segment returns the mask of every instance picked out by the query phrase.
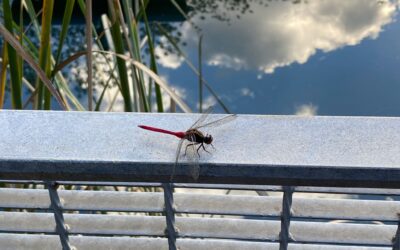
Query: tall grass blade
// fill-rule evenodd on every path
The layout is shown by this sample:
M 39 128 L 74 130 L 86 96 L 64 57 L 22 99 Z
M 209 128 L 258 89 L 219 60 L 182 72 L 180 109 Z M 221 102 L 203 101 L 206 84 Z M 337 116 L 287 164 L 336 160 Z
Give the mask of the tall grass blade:
M 134 72 L 135 72 L 134 76 L 136 76 L 135 78 L 136 88 L 138 92 L 139 106 L 140 104 L 139 110 L 146 112 L 149 112 L 151 106 L 146 97 L 146 89 L 144 77 L 142 72 L 137 70 L 133 67 Z M 134 37 L 135 45 L 134 43 L 135 55 L 134 60 L 141 62 L 141 58 L 140 53 L 141 44 L 139 40 L 139 35 L 137 31 L 137 25 L 136 21 L 132 21 L 133 26 L 131 30 L 131 36 Z
M 126 35 L 127 42 L 129 51 L 133 59 L 141 62 L 141 54 L 140 56 L 141 42 L 139 41 L 138 28 L 136 18 L 133 13 L 132 1 L 128 0 L 123 0 L 123 10 L 127 17 L 127 24 L 129 35 Z M 132 79 L 133 85 L 134 110 L 139 111 L 139 110 L 147 112 L 150 111 L 151 103 L 148 102 L 145 95 L 145 83 L 143 75 L 141 71 L 137 71 L 135 67 L 131 64 L 133 75 Z
M 92 38 L 94 38 L 94 41 L 96 44 L 100 49 L 100 50 L 104 50 L 104 47 L 100 39 L 100 37 L 103 35 L 97 33 L 95 26 L 92 21 L 92 23 L 91 28 L 92 26 Z M 77 3 L 83 15 L 86 17 L 86 5 L 84 1 L 85 0 L 77 0 L 76 4 Z M 111 59 L 102 54 L 102 55 L 104 58 L 106 63 L 110 69 L 115 67 L 114 66 L 114 64 L 113 59 Z M 121 90 L 121 85 L 120 80 L 115 74 L 109 74 L 116 83 Z M 113 47 L 112 44 L 109 44 L 110 47 Z
M 121 14 L 117 12 L 119 12 L 118 3 L 114 0 L 108 0 L 110 13 L 111 17 L 111 33 L 115 48 L 115 54 L 124 54 L 124 47 L 122 35 L 120 30 L 121 26 L 120 19 L 117 17 Z M 117 61 L 118 70 L 121 87 L 121 93 L 124 99 L 124 103 L 125 111 L 132 112 L 132 108 L 131 97 L 128 78 L 127 74 L 127 70 L 125 62 L 122 58 L 117 57 L 116 61 Z
M 66 99 L 70 100 L 73 105 L 74 105 L 76 109 L 81 111 L 85 110 L 83 106 L 81 105 L 79 101 L 72 92 L 69 87 L 65 79 L 61 73 L 56 70 L 52 70 L 55 72 L 52 72 L 52 76 L 56 76 L 54 78 L 54 82 L 59 89 L 60 91 L 60 95 L 64 100 Z M 24 50 L 28 53 L 28 52 L 35 58 L 37 58 L 39 53 L 37 48 L 27 36 L 23 35 L 23 38 L 25 46 L 26 46 Z M 68 102 L 64 102 L 64 103 L 69 111 L 70 107 L 68 106 Z M 39 91 L 35 91 L 34 93 L 35 99 L 38 92 Z M 55 62 L 53 58 L 51 63 L 55 64 Z M 32 23 L 36 23 L 36 20 L 33 20 Z M 62 95 L 64 93 L 65 97 Z M 38 35 L 40 35 L 39 32 Z
M 159 76 L 149 69 L 144 65 L 138 62 L 134 61 L 130 63 L 132 63 L 141 70 L 151 77 L 154 81 L 158 85 L 171 96 L 174 100 L 180 107 L 184 112 L 191 113 L 192 111 L 183 101 L 179 96 L 175 94 L 175 93 Z
M 23 109 L 22 94 L 22 76 L 21 78 L 22 73 L 20 71 L 21 69 L 17 53 L 13 46 L 12 47 L 11 42 L 7 43 L 8 48 L 8 59 L 10 67 L 11 87 L 12 105 L 14 109 Z M 18 42 L 13 35 L 13 22 L 11 14 L 11 9 L 9 0 L 3 0 L 4 22 L 5 27 L 0 24 L 2 29 L 4 29 L 4 33 L 8 33 L 10 37 L 14 38 L 14 42 Z
M 190 20 L 189 16 L 186 13 L 179 5 L 175 0 L 170 0 L 171 2 L 178 11 L 186 20 L 187 21 L 194 27 L 197 32 L 200 30 L 198 26 Z
M 23 45 L 23 41 L 22 37 L 24 33 L 23 16 L 23 5 L 24 4 L 20 3 L 19 21 L 19 25 L 17 29 L 19 30 L 19 40 L 21 45 Z M 23 83 L 23 61 L 21 57 L 19 55 L 18 57 L 18 64 L 20 68 L 19 70 L 21 81 L 22 79 L 21 87 L 22 89 Z M 15 23 L 16 22 L 12 23 L 15 24 Z M 22 96 L 22 93 L 21 94 Z
M 96 101 L 95 111 L 99 111 L 100 109 L 101 104 L 104 97 L 105 93 L 108 88 L 110 81 L 111 77 L 108 82 L 107 80 L 107 82 L 106 85 L 105 85 L 99 98 L 97 102 Z
M 199 38 L 198 49 L 198 62 L 199 80 L 199 113 L 201 113 L 203 112 L 202 108 L 203 104 L 203 93 L 202 68 L 202 36 L 201 34 Z
M 52 28 L 51 24 L 52 16 L 53 12 L 54 0 L 44 0 L 43 3 L 42 21 L 40 41 L 39 56 L 39 64 L 41 68 L 45 71 L 47 77 L 50 77 L 51 75 L 49 64 L 51 63 L 50 56 L 51 58 L 51 28 Z M 39 92 L 37 102 L 36 104 L 38 109 L 44 109 L 49 110 L 51 106 L 51 97 L 50 93 L 48 89 L 44 88 L 43 82 L 39 80 L 37 86 Z
M 75 2 L 75 0 L 67 0 L 65 5 L 65 9 L 62 21 L 61 28 L 60 37 L 58 42 L 58 46 L 55 58 L 56 65 L 60 60 L 61 54 L 65 39 L 67 35 L 68 30 L 71 19 L 72 14 Z
M 65 79 L 60 72 L 55 76 L 56 84 L 58 81 L 59 85 L 59 88 L 60 94 L 65 101 L 66 98 L 62 95 L 63 93 L 74 106 L 78 111 L 84 111 L 85 109 L 79 101 L 72 92 Z M 71 108 L 68 103 L 69 102 L 65 102 L 66 108 L 69 110 L 71 110 Z
M 67 109 L 67 107 L 64 101 L 60 95 L 54 87 L 49 79 L 46 74 L 35 61 L 31 55 L 21 46 L 16 38 L 0 23 L 0 33 L 4 38 L 4 39 L 16 52 L 20 56 L 29 64 L 38 76 L 40 79 L 46 86 L 47 87 L 63 109 Z
M 31 1 L 32 0 L 23 0 L 22 3 L 30 18 L 32 24 L 34 28 L 37 35 L 41 34 L 40 33 L 39 23 L 37 20 L 37 15 L 35 12 L 34 6 L 33 5 Z
M 93 110 L 93 84 L 92 80 L 93 76 L 93 71 L 92 64 L 93 66 L 92 57 L 92 52 L 91 54 L 92 48 L 92 0 L 86 0 L 86 14 L 85 18 L 86 22 L 86 33 L 87 53 L 86 58 L 88 74 L 87 80 L 88 88 L 88 110 L 91 111 Z
M 148 81 L 148 88 L 147 99 L 150 106 L 152 105 L 152 100 L 153 84 L 152 80 L 149 76 Z
M 46 54 L 47 58 L 45 68 L 46 66 L 45 71 L 46 74 L 50 79 L 51 75 L 51 45 L 50 47 L 51 40 L 51 36 L 49 39 L 49 45 L 47 49 L 47 53 Z M 50 91 L 46 88 L 44 90 L 44 109 L 46 110 L 50 110 L 51 108 L 51 95 Z M 57 91 L 59 90 L 57 89 L 56 89 Z M 51 27 L 50 28 L 51 30 Z
M 127 62 L 132 64 L 137 68 L 142 71 L 147 75 L 152 78 L 152 80 L 160 86 L 177 104 L 184 112 L 191 113 L 192 111 L 186 104 L 169 86 L 156 74 L 150 69 L 146 66 L 140 62 L 134 60 L 129 57 L 122 54 L 117 54 L 113 52 L 105 51 L 98 51 L 94 50 L 92 51 L 98 53 L 111 54 Z
M 3 44 L 2 53 L 2 59 L 0 77 L 0 109 L 3 109 L 4 105 L 5 97 L 5 89 L 7 77 L 7 70 L 8 60 L 7 43 L 5 43 Z
M 170 98 L 170 104 L 171 102 L 170 107 L 170 111 L 171 113 L 175 113 L 176 111 L 176 104 L 172 98 Z
M 80 57 L 87 54 L 87 51 L 80 51 L 76 53 L 67 58 L 65 61 L 63 61 L 56 65 L 56 66 L 53 70 L 53 74 L 55 74 L 62 70 L 65 67 L 72 62 L 76 60 Z
M 146 33 L 148 39 L 148 43 L 150 55 L 150 66 L 151 70 L 157 74 L 159 74 L 158 73 L 155 56 L 154 51 L 154 44 L 152 40 L 152 36 L 148 21 L 144 3 L 143 4 L 143 0 L 141 0 L 140 3 L 141 8 L 144 20 L 145 27 Z M 159 85 L 155 85 L 156 100 L 157 106 L 157 110 L 158 112 L 162 112 L 164 111 L 161 90 Z

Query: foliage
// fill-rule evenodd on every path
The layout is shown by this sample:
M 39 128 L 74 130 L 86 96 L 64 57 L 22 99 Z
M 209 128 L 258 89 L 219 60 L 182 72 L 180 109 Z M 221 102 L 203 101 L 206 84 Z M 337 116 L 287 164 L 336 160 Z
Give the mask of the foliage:
M 36 10 L 31 0 L 21 1 L 19 19 L 18 23 L 11 15 L 10 0 L 4 0 L 2 6 L 3 20 L 0 24 L 0 35 L 4 41 L 1 51 L 0 84 L 0 108 L 4 107 L 6 100 L 5 95 L 9 90 L 12 101 L 12 108 L 21 109 L 28 107 L 36 109 L 93 110 L 111 110 L 115 100 L 118 96 L 122 97 L 124 110 L 151 112 L 155 107 L 158 112 L 164 112 L 165 98 L 171 101 L 173 107 L 176 103 L 184 113 L 192 111 L 179 96 L 157 74 L 158 70 L 155 53 L 155 42 L 153 38 L 153 25 L 149 23 L 146 13 L 147 1 L 139 1 L 139 10 L 133 10 L 132 1 L 124 0 L 119 1 L 109 0 L 108 5 L 109 13 L 104 18 L 103 29 L 100 33 L 91 19 L 92 6 L 90 0 L 66 0 L 59 36 L 54 37 L 52 23 L 54 0 L 44 0 L 40 10 Z M 71 18 L 73 11 L 77 6 L 86 18 L 86 45 L 84 49 L 66 57 L 62 53 L 71 24 Z M 74 91 L 72 85 L 66 80 L 65 69 L 82 58 L 87 61 L 86 86 L 88 90 L 87 101 L 83 103 Z M 102 83 L 100 90 L 98 85 L 94 85 L 95 79 L 90 70 L 95 66 L 94 57 L 101 57 L 110 68 L 109 79 Z M 114 85 L 119 89 L 110 103 L 104 103 L 105 97 Z M 23 22 L 23 15 L 28 16 L 28 24 Z M 99 93 L 93 95 L 92 91 L 96 86 Z M 103 38 L 107 36 L 111 38 L 105 43 Z M 33 78 L 28 72 L 33 72 Z M 92 108 L 92 101 L 96 103 Z M 53 49 L 51 44 L 56 44 Z

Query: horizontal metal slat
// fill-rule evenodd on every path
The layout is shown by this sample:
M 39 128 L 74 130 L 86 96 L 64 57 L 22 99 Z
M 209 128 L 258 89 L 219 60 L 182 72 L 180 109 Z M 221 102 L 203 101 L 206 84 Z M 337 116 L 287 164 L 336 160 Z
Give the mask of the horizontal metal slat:
M 165 218 L 161 216 L 137 216 L 115 215 L 98 215 L 76 214 L 65 214 L 64 219 L 69 228 L 69 232 L 76 234 L 92 234 L 115 235 L 134 235 L 157 236 L 163 236 L 165 228 Z M 277 220 L 269 222 L 258 220 L 210 219 L 202 218 L 176 218 L 176 226 L 179 231 L 179 235 L 186 237 L 238 238 L 239 239 L 254 239 L 277 240 L 280 224 Z M 55 226 L 53 214 L 49 213 L 0 212 L 0 231 L 7 232 L 34 232 L 55 233 Z
M 390 245 L 397 227 L 393 225 L 382 225 L 342 223 L 304 222 L 292 221 L 290 229 L 291 233 L 296 241 L 314 243 L 370 244 L 375 245 Z M 262 240 L 276 241 L 279 237 L 280 225 L 279 221 L 241 219 L 215 218 L 192 218 L 176 217 L 176 226 L 181 237 L 188 237 Z M 64 216 L 66 224 L 68 224 L 71 233 L 76 234 L 132 235 L 145 235 L 160 236 L 164 235 L 165 223 L 165 218 L 161 216 L 142 216 L 108 215 L 66 214 Z M 36 232 L 55 233 L 55 228 L 54 219 L 52 213 L 33 213 L 11 212 L 0 212 L 0 231 L 7 232 Z
M 314 193 L 324 193 L 347 194 L 357 194 L 380 195 L 400 196 L 400 189 L 367 188 L 353 188 L 331 187 L 321 187 L 295 186 L 295 192 Z M 181 183 L 173 183 L 173 186 L 177 188 L 214 189 L 237 190 L 243 190 L 266 191 L 279 192 L 283 191 L 282 186 L 264 185 L 251 185 L 229 184 L 217 184 Z M 113 182 L 79 181 L 56 181 L 61 185 L 72 185 L 95 186 L 116 186 L 139 187 L 161 187 L 162 183 L 142 182 Z M 45 181 L 35 180 L 0 180 L 0 182 L 11 184 L 30 184 L 45 185 Z
M 357 244 L 385 245 L 390 246 L 392 245 L 392 240 L 396 232 L 397 226 L 387 225 L 365 224 L 343 223 L 332 223 L 310 222 L 291 222 L 290 231 L 295 241 L 302 242 L 325 243 Z
M 76 234 L 92 234 L 115 235 L 140 235 L 163 236 L 165 227 L 165 218 L 161 216 L 140 216 L 118 215 L 107 215 L 71 214 L 64 214 L 64 219 L 69 228 L 69 232 Z M 56 233 L 54 215 L 51 213 L 39 213 L 17 212 L 0 212 L 0 231 L 7 232 L 33 232 Z
M 59 194 L 63 208 L 67 210 L 86 210 L 109 211 L 128 211 L 151 212 L 162 212 L 164 208 L 164 198 L 163 193 L 143 192 L 94 191 L 82 191 L 60 190 Z M 281 203 L 280 198 L 276 197 L 258 196 L 244 196 L 212 195 L 180 193 L 174 193 L 176 211 L 186 213 L 208 213 L 217 214 L 278 216 L 280 213 Z M 37 208 L 46 209 L 50 206 L 50 202 L 47 190 L 18 189 L 14 188 L 5 188 L 0 190 L 0 207 L 11 208 Z
M 168 243 L 166 239 L 158 238 L 102 237 L 84 236 L 69 236 L 70 243 L 78 249 L 93 250 L 126 250 L 132 249 L 151 250 L 155 249 L 164 250 L 168 250 Z M 279 250 L 279 243 L 256 242 L 252 242 L 225 240 L 216 240 L 208 239 L 204 240 L 198 239 L 177 239 L 177 247 L 182 250 L 206 250 L 210 249 L 227 250 Z M 0 245 L 3 250 L 55 250 L 62 249 L 58 236 L 54 235 L 39 235 L 17 234 L 0 234 Z M 289 244 L 288 250 L 389 250 L 392 248 L 378 247 L 346 246 L 294 244 Z
M 392 248 L 388 247 L 381 247 L 363 246 L 335 245 L 323 245 L 317 244 L 313 245 L 307 244 L 289 244 L 288 249 L 291 250 L 392 250 Z
M 282 199 L 280 197 L 260 196 L 238 195 L 220 195 L 200 194 L 176 193 L 174 196 L 174 200 L 177 212 L 190 213 L 220 214 L 233 215 L 243 215 L 266 216 L 280 216 Z
M 397 221 L 400 210 L 400 201 L 355 200 L 349 199 L 305 198 L 294 198 L 292 208 L 293 216 L 304 218 L 316 218 L 358 220 Z M 261 216 L 280 216 L 282 199 L 278 197 L 264 196 L 229 195 L 194 194 L 186 193 L 174 193 L 176 212 L 189 213 L 222 214 L 238 215 Z M 154 212 L 162 212 L 164 207 L 163 193 L 143 192 L 92 191 L 82 191 L 60 190 L 59 194 L 64 209 L 71 210 L 123 211 Z M 0 189 L 0 207 L 13 208 L 39 208 L 46 209 L 50 206 L 50 202 L 47 190 L 40 190 L 8 188 Z
M 60 190 L 58 192 L 63 208 L 67 210 L 86 210 L 109 211 L 130 211 L 153 212 L 159 212 L 163 211 L 164 203 L 163 193 L 145 192 L 92 191 Z M 35 208 L 46 209 L 50 207 L 50 201 L 48 191 L 41 189 L 29 189 L 5 188 L 0 190 L 0 207 L 17 208 Z
M 400 213 L 400 201 L 388 201 L 366 200 L 344 199 L 307 198 L 293 198 L 292 209 L 292 215 L 296 217 L 309 218 L 327 218 L 349 220 L 365 220 L 388 221 L 399 221 L 398 213 Z
M 94 191 L 80 191 L 60 190 L 59 195 L 64 209 L 69 210 L 86 210 L 109 211 L 128 211 L 151 212 L 162 212 L 164 207 L 164 198 L 163 193 L 141 192 Z M 271 215 L 276 216 L 280 214 L 281 203 L 279 198 L 275 197 L 211 195 L 179 193 L 174 193 L 176 212 L 199 213 L 228 214 L 241 215 Z M 37 208 L 46 209 L 50 206 L 50 202 L 47 190 L 35 190 L 6 188 L 8 189 L 0 189 L 0 207 L 11 208 Z
M 82 236 L 69 236 L 70 244 L 78 249 L 91 250 L 118 250 L 135 249 L 152 250 L 157 249 L 164 250 L 168 250 L 168 243 L 166 239 L 156 238 L 139 238 L 117 237 L 104 237 Z M 55 235 L 43 235 L 21 234 L 10 234 L 6 233 L 4 234 L 0 234 L 0 245 L 2 250 L 62 250 L 59 236 Z

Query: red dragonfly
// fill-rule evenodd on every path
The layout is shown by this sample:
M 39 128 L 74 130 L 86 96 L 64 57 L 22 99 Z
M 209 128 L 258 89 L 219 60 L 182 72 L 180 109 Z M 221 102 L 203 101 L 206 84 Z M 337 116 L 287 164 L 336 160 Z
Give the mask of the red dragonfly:
M 205 123 L 208 116 L 211 112 L 213 108 L 209 108 L 206 112 L 202 114 L 198 120 L 187 130 L 184 132 L 176 132 L 159 128 L 143 125 L 139 125 L 140 128 L 156 132 L 173 135 L 181 139 L 179 143 L 177 148 L 175 164 L 172 172 L 171 179 L 172 180 L 175 171 L 175 167 L 177 164 L 179 159 L 182 146 L 186 139 L 189 143 L 186 145 L 184 157 L 185 155 L 186 157 L 188 149 L 191 153 L 191 162 L 193 166 L 192 175 L 196 181 L 200 173 L 199 172 L 198 160 L 200 156 L 199 150 L 202 148 L 205 151 L 209 153 L 203 144 L 207 144 L 212 146 L 213 138 L 211 135 L 202 133 L 199 129 L 201 128 L 218 126 L 231 121 L 236 118 L 235 114 L 228 115 L 222 118 L 209 122 Z M 198 146 L 196 150 L 195 146 Z

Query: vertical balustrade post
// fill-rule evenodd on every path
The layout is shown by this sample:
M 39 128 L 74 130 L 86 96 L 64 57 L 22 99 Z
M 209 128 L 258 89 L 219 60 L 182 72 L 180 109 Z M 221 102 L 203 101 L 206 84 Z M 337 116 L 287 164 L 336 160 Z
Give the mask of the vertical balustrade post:
M 393 239 L 393 248 L 391 249 L 396 250 L 400 250 L 400 212 L 398 215 L 398 225 L 396 233 Z
M 283 187 L 284 194 L 283 195 L 282 205 L 281 222 L 281 231 L 279 236 L 280 246 L 279 250 L 286 250 L 288 249 L 288 245 L 291 240 L 290 229 L 289 231 L 290 226 L 291 216 L 292 198 L 294 190 L 294 187 L 288 186 L 284 186 L 286 187 Z
M 61 243 L 62 247 L 63 250 L 71 250 L 73 249 L 70 244 L 69 241 L 67 225 L 65 224 L 63 216 L 62 207 L 57 191 L 58 185 L 56 182 L 47 182 L 47 186 L 49 193 L 51 204 L 50 208 L 51 208 L 54 214 L 56 225 L 56 230 L 60 238 Z
M 167 227 L 166 231 L 168 238 L 169 250 L 176 250 L 176 241 L 177 233 L 175 229 L 175 213 L 173 195 L 173 184 L 171 183 L 164 183 L 162 184 L 164 192 L 165 214 Z

